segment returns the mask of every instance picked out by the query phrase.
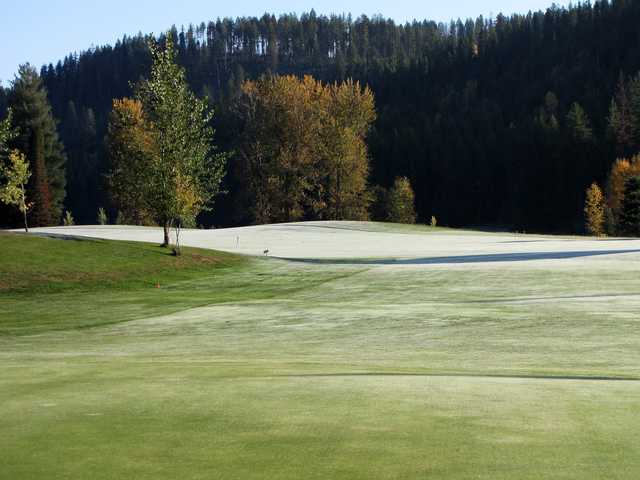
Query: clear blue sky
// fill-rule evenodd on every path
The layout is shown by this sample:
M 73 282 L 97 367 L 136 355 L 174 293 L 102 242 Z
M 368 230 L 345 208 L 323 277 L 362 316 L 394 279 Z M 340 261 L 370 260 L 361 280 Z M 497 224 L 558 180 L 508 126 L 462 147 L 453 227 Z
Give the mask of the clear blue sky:
M 318 14 L 345 13 L 372 15 L 378 13 L 400 22 L 415 19 L 427 19 L 441 21 L 460 18 L 516 13 L 548 8 L 554 0 L 352 0 L 348 2 L 341 0 L 271 0 L 266 2 L 254 0 L 172 0 L 117 0 L 103 1 L 81 0 L 3 0 L 0 21 L 0 79 L 5 86 L 13 77 L 19 64 L 29 62 L 39 68 L 42 64 L 55 62 L 69 53 L 108 43 L 112 43 L 124 34 L 159 32 L 175 24 L 199 23 L 220 17 L 259 16 L 265 13 L 301 13 L 314 8 Z

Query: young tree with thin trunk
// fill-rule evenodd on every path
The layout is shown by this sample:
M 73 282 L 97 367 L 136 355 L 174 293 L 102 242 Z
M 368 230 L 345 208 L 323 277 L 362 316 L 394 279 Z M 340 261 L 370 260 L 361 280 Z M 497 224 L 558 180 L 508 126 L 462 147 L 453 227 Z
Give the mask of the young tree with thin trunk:
M 29 164 L 24 154 L 17 150 L 12 150 L 8 157 L 9 163 L 0 168 L 0 201 L 6 204 L 15 206 L 19 209 L 23 216 L 24 226 L 26 233 L 28 230 L 27 213 L 32 204 L 28 203 L 26 197 L 26 186 L 31 174 L 29 168 Z
M 218 195 L 222 178 L 225 172 L 226 154 L 217 152 L 213 142 L 214 131 L 210 124 L 213 116 L 206 99 L 198 99 L 187 85 L 184 69 L 176 63 L 176 56 L 172 36 L 168 34 L 165 40 L 166 44 L 163 50 L 151 39 L 149 43 L 153 61 L 150 78 L 139 83 L 136 88 L 136 98 L 141 102 L 145 118 L 149 123 L 154 142 L 153 154 L 149 158 L 150 168 L 145 191 L 148 205 L 156 221 L 163 226 L 164 234 L 163 246 L 170 244 L 169 232 L 172 225 L 179 226 L 186 216 L 194 218 L 202 211 L 210 208 L 214 199 Z
M 135 88 L 135 99 L 121 99 L 114 102 L 108 130 L 108 145 L 112 165 L 108 176 L 111 193 L 123 215 L 143 223 L 149 218 L 163 227 L 163 246 L 168 247 L 170 243 L 170 228 L 175 225 L 177 236 L 181 226 L 194 220 L 201 211 L 209 209 L 220 190 L 220 184 L 224 174 L 227 155 L 216 151 L 213 141 L 214 131 L 210 125 L 213 115 L 206 99 L 198 99 L 187 85 L 184 69 L 176 63 L 172 36 L 167 35 L 165 49 L 160 48 L 152 39 L 149 43 L 153 61 L 150 78 L 141 81 Z
M 602 191 L 598 185 L 594 182 L 587 190 L 584 210 L 586 229 L 588 233 L 594 236 L 600 236 L 604 235 L 605 219 L 605 210 L 604 197 Z

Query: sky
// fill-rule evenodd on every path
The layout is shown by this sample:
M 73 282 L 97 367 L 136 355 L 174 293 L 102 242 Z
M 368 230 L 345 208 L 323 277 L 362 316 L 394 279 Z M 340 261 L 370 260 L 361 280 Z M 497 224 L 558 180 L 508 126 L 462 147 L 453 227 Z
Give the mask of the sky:
M 554 0 L 352 0 L 271 0 L 267 1 L 247 0 L 236 1 L 204 0 L 118 0 L 102 1 L 80 0 L 2 0 L 0 23 L 0 80 L 5 87 L 13 78 L 19 64 L 29 62 L 38 68 L 44 64 L 55 63 L 67 54 L 114 42 L 125 34 L 156 33 L 167 29 L 172 25 L 206 22 L 219 17 L 260 16 L 264 13 L 303 13 L 314 8 L 318 14 L 350 13 L 354 16 L 380 14 L 400 22 L 425 19 L 443 21 L 460 18 L 475 18 L 481 14 L 487 16 L 525 12 L 549 7 Z

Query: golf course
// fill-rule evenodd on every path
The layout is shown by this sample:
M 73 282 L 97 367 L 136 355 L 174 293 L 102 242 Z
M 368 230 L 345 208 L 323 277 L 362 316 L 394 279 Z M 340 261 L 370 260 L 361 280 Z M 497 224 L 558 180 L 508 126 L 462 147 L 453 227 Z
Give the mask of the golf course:
M 183 230 L 181 237 L 184 254 L 177 258 L 158 246 L 161 229 L 119 226 L 42 228 L 28 234 L 0 233 L 0 479 L 70 479 L 211 479 L 470 479 L 634 479 L 640 471 L 640 241 L 505 234 L 357 222 L 316 222 L 218 230 Z

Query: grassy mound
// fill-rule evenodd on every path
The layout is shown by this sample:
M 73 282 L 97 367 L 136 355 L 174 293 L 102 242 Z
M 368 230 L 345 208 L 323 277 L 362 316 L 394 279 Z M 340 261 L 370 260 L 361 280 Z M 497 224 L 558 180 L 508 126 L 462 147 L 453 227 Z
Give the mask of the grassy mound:
M 7 293 L 30 292 L 55 292 L 71 289 L 83 291 L 115 288 L 128 289 L 145 287 L 185 280 L 204 274 L 211 274 L 221 269 L 241 266 L 247 260 L 227 253 L 185 248 L 181 257 L 173 257 L 170 250 L 149 244 L 66 237 L 38 237 L 19 234 L 0 233 L 0 292 Z
M 63 237 L 38 237 L 18 234 L 2 233 L 0 237 L 0 255 L 2 259 L 0 266 L 0 293 L 28 292 L 28 294 L 69 290 L 84 291 L 118 288 L 125 290 L 165 284 L 213 273 L 221 269 L 241 266 L 246 260 L 240 257 L 227 253 L 185 248 L 183 256 L 175 257 L 169 249 L 149 244 Z
M 150 244 L 89 239 L 40 237 L 20 234 L 1 233 L 0 238 L 0 308 L 4 313 L 0 320 L 0 335 L 26 335 L 58 330 L 85 328 L 172 313 L 196 307 L 233 301 L 250 301 L 286 295 L 338 276 L 334 273 L 311 274 L 305 270 L 287 269 L 278 272 L 279 261 L 255 260 L 227 253 L 183 247 L 183 256 L 175 257 L 166 249 Z

